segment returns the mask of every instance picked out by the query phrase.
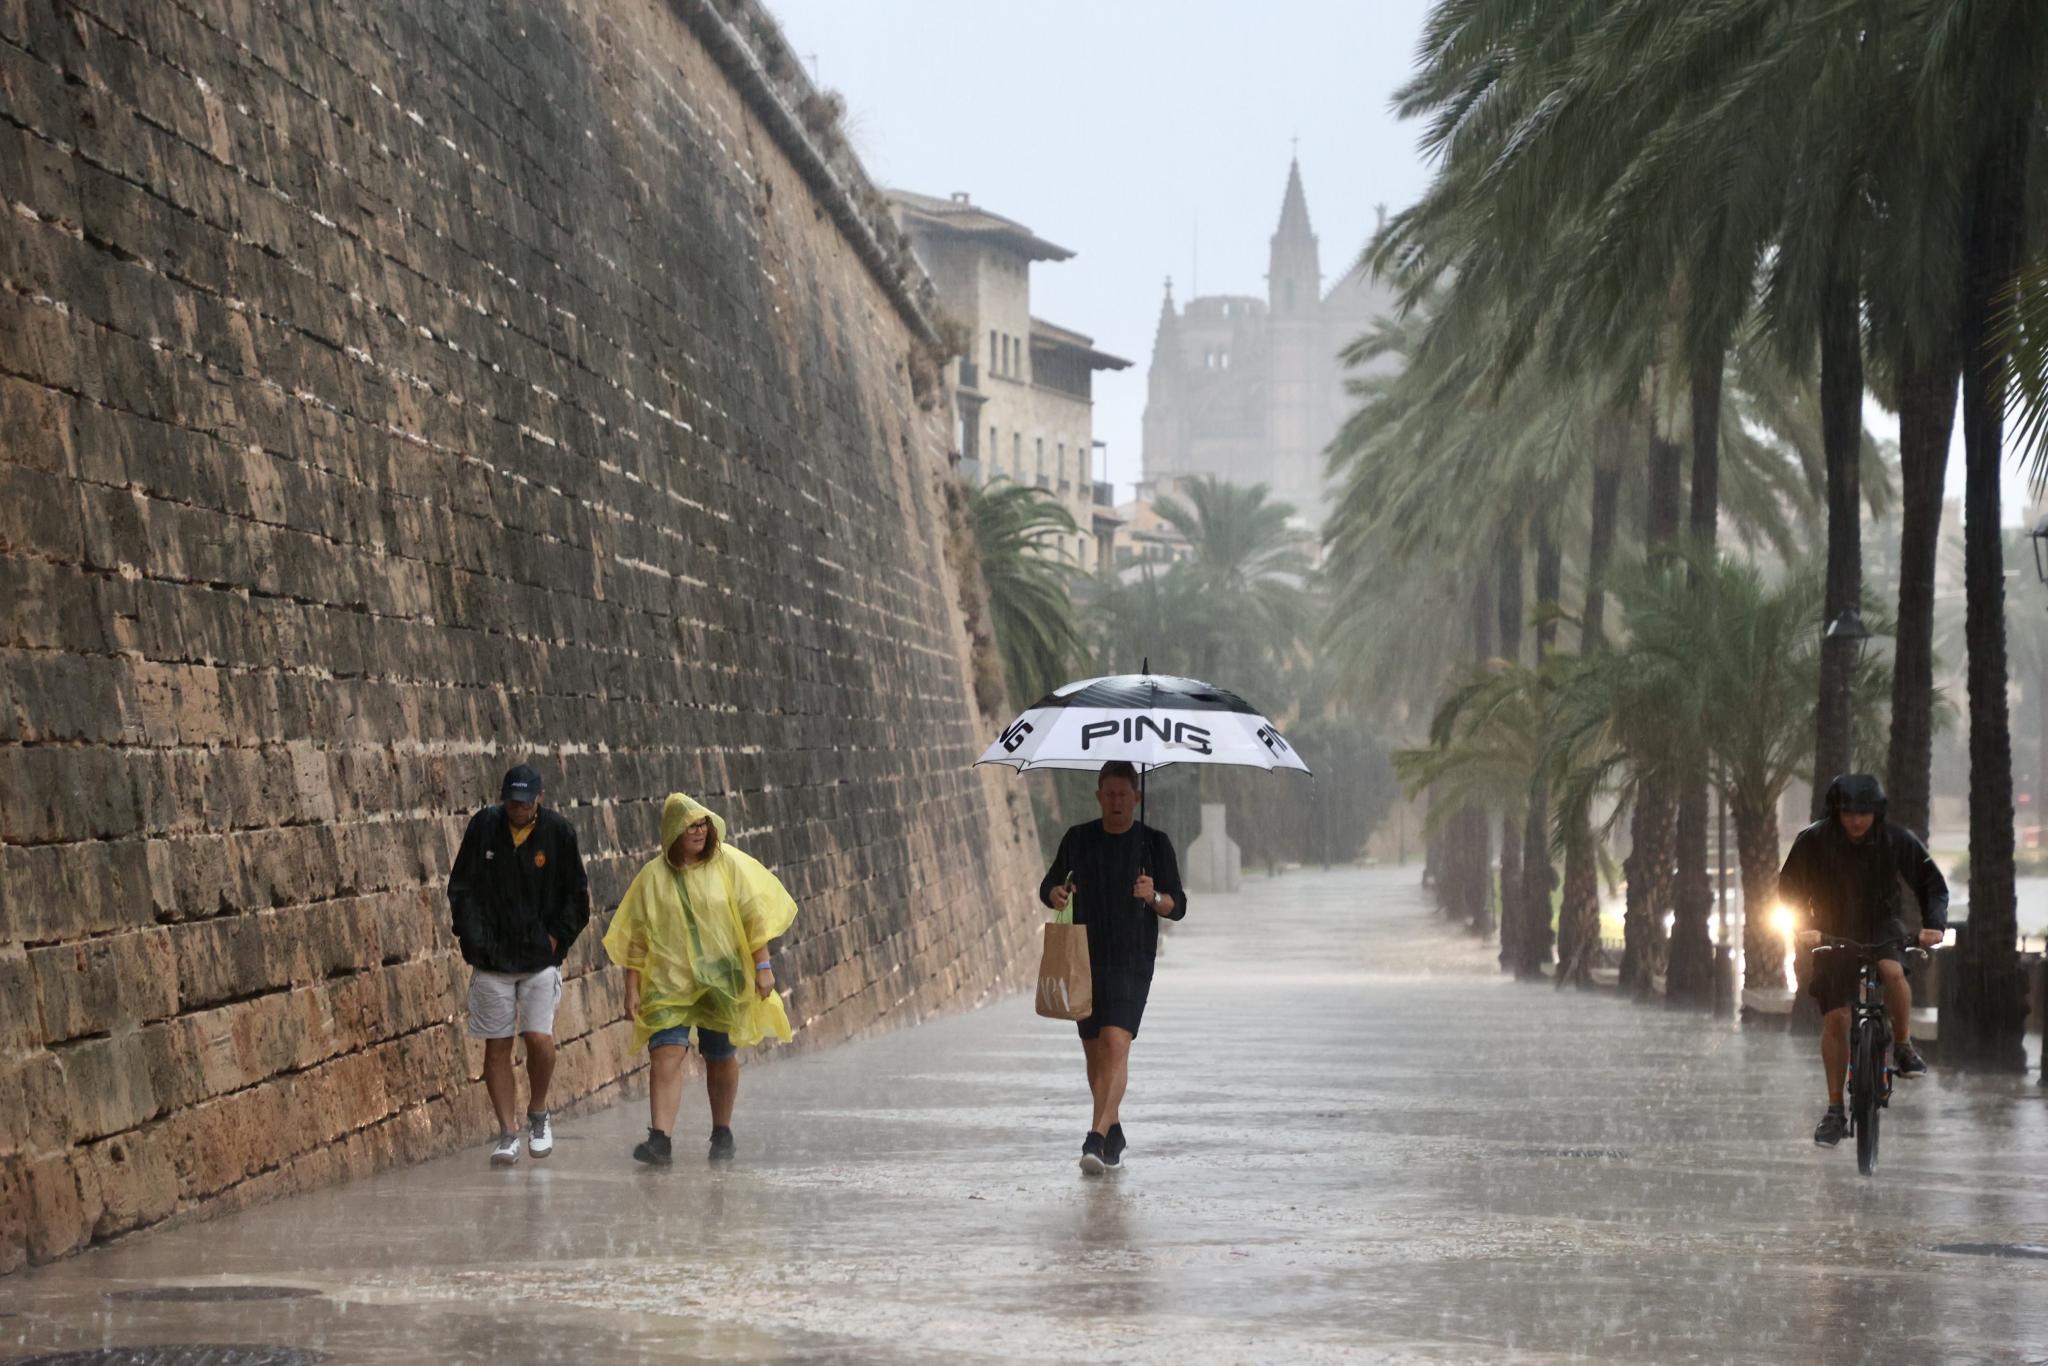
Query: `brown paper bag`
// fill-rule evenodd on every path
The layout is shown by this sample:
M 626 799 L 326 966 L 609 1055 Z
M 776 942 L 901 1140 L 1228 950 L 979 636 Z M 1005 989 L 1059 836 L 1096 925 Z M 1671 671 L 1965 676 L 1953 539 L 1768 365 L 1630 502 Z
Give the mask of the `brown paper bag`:
M 1045 927 L 1036 998 L 1036 1013 L 1049 1018 L 1077 1021 L 1087 1018 L 1093 1011 L 1091 970 L 1086 926 L 1068 923 L 1047 923 Z

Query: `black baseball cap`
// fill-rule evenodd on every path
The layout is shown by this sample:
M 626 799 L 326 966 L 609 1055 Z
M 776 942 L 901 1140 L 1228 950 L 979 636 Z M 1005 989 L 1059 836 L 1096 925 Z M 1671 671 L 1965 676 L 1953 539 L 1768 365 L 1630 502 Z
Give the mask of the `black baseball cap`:
M 514 801 L 533 801 L 541 794 L 543 787 L 541 777 L 537 770 L 528 765 L 522 764 L 511 769 L 505 774 L 501 790 L 501 800 Z

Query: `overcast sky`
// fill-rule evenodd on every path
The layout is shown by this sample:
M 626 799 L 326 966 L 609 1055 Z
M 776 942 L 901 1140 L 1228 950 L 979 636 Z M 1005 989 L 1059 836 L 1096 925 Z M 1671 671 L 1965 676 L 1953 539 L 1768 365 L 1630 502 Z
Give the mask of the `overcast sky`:
M 1268 241 L 1277 221 L 1291 148 L 1297 145 L 1327 285 L 1348 269 L 1373 229 L 1376 205 L 1405 206 L 1425 188 L 1429 169 L 1415 152 L 1416 128 L 1391 114 L 1392 94 L 1408 75 L 1428 0 L 1037 0 L 1027 4 L 964 0 L 768 0 L 819 81 L 846 96 L 850 139 L 878 183 L 942 196 L 959 191 L 1078 253 L 1071 261 L 1033 265 L 1033 313 L 1093 336 L 1100 348 L 1133 361 L 1131 369 L 1097 375 L 1095 428 L 1122 498 L 1138 473 L 1145 376 L 1165 277 L 1182 303 L 1194 292 L 1263 294 Z M 2005 520 L 2021 518 L 2025 489 L 2016 472 L 2006 479 Z M 1962 493 L 1960 432 L 1947 481 L 1951 497 Z M 1870 403 L 1871 427 L 1895 437 L 1896 420 Z
M 816 78 L 846 96 L 852 144 L 879 183 L 942 196 L 958 190 L 1077 253 L 1072 260 L 1032 267 L 1033 313 L 1091 335 L 1102 349 L 1134 361 L 1131 369 L 1096 376 L 1095 437 L 1108 443 L 1109 473 L 1123 487 L 1137 475 L 1145 377 L 1165 276 L 1184 303 L 1196 282 L 1204 293 L 1263 294 L 1268 241 L 1277 221 L 1294 137 L 1327 283 L 1347 270 L 1373 229 L 1375 203 L 1398 207 L 1416 198 L 1428 180 L 1412 132 L 1388 111 L 1391 95 L 1408 71 L 1427 0 L 1039 0 L 1025 4 L 919 0 L 768 0 L 799 54 L 816 55 Z

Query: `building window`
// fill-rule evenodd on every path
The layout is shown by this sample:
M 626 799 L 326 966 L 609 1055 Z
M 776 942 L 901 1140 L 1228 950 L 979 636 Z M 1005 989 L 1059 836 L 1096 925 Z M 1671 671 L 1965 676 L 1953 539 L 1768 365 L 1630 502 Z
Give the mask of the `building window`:
M 1000 457 L 1000 446 L 998 440 L 998 428 L 992 423 L 989 430 L 989 435 L 987 457 L 991 467 L 988 474 L 992 477 L 995 472 L 993 465 Z
M 1018 482 L 1022 482 L 1022 462 L 1021 433 L 1013 433 L 1012 458 L 1012 471 Z

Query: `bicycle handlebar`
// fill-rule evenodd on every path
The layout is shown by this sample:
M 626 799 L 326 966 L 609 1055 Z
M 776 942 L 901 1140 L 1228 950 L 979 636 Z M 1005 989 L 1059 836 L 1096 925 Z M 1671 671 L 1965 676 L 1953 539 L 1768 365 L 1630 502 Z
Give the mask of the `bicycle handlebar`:
M 1874 958 L 1891 949 L 1901 949 L 1906 957 L 1923 959 L 1930 958 L 1928 950 L 1920 945 L 1914 937 L 1904 936 L 1868 943 L 1822 935 L 1815 947 L 1816 952 L 1828 949 L 1842 949 L 1855 951 L 1861 959 Z

